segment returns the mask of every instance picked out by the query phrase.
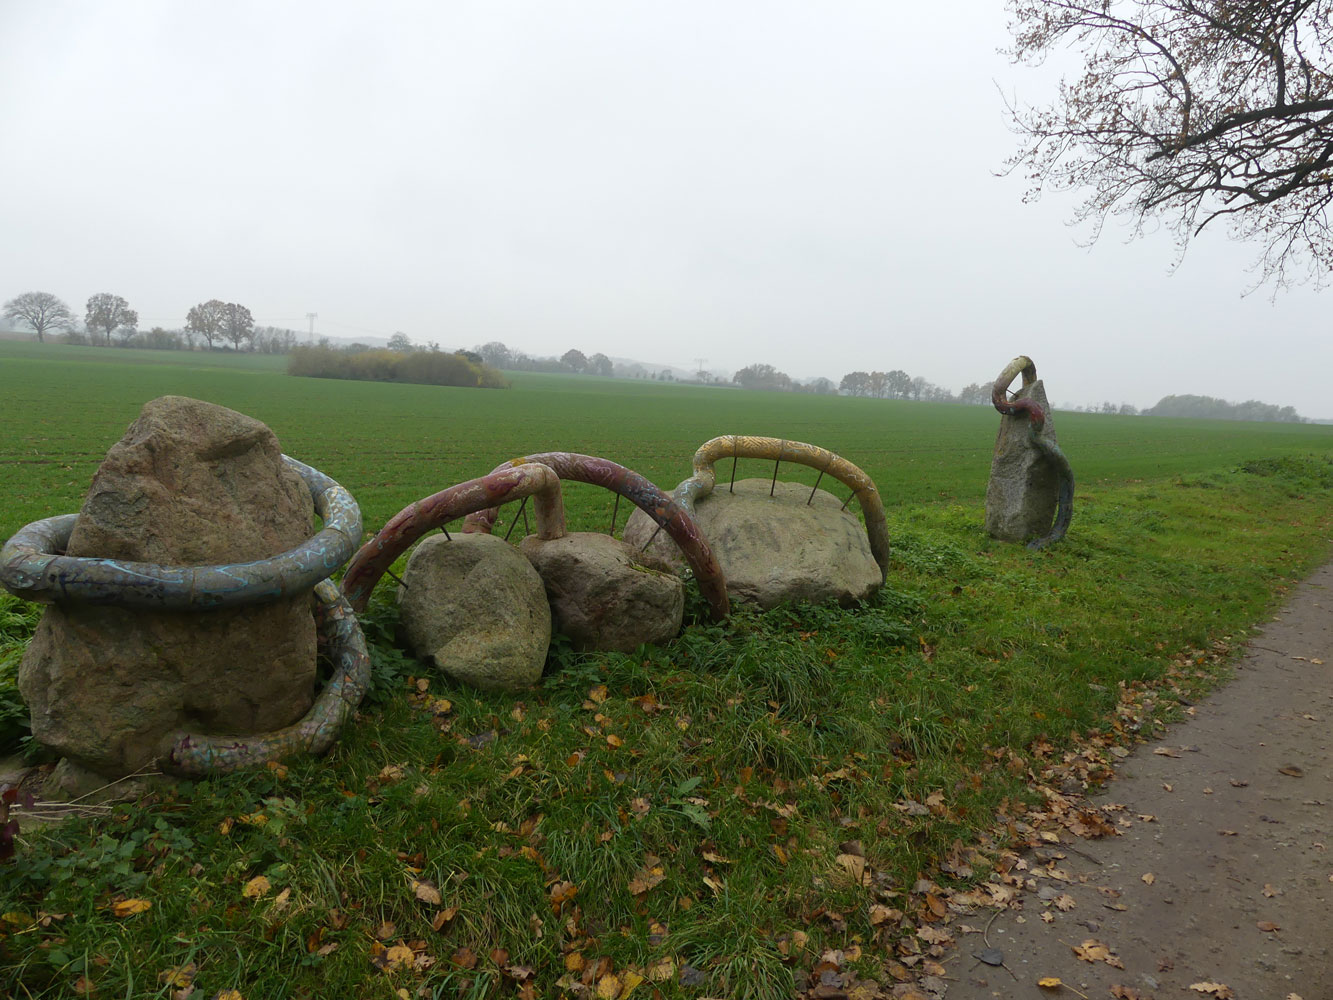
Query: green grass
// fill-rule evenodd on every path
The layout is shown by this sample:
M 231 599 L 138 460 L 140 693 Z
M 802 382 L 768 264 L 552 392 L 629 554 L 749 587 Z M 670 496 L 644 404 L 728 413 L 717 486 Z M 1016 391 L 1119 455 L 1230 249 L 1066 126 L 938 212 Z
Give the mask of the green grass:
M 521 695 L 484 694 L 455 686 L 386 648 L 393 608 L 382 600 L 367 623 L 385 669 L 376 700 L 327 757 L 184 786 L 155 800 L 48 828 L 24 826 L 18 859 L 0 872 L 0 969 L 12 970 L 18 996 L 67 996 L 84 976 L 101 996 L 168 996 L 160 974 L 193 963 L 198 996 L 235 988 L 246 998 L 422 996 L 575 996 L 572 980 L 644 975 L 657 963 L 671 963 L 661 996 L 789 997 L 805 986 L 823 948 L 860 949 L 857 971 L 887 983 L 899 968 L 895 947 L 926 919 L 918 878 L 963 885 L 938 864 L 970 846 L 1007 844 L 1020 803 L 1032 799 L 1026 773 L 1077 749 L 1095 781 L 1107 774 L 1108 749 L 1151 736 L 1183 697 L 1195 698 L 1224 673 L 1225 655 L 1329 549 L 1333 478 L 1326 430 L 1057 415 L 1063 445 L 1081 479 L 1073 527 L 1064 543 L 1039 553 L 989 540 L 980 528 L 993 411 L 740 393 L 571 378 L 519 376 L 510 392 L 471 392 L 459 403 L 450 390 L 318 383 L 222 367 L 146 384 L 164 372 L 127 365 L 109 380 L 105 360 L 58 366 L 31 351 L 24 380 L 6 357 L 0 377 L 11 385 L 86 381 L 64 412 L 88 458 L 68 474 L 86 479 L 92 463 L 146 397 L 170 390 L 213 398 L 271 421 L 290 452 L 341 477 L 378 520 L 413 498 L 490 468 L 508 454 L 559 447 L 611 456 L 669 485 L 685 474 L 694 445 L 719 432 L 775 433 L 830 446 L 874 474 L 888 502 L 893 558 L 888 587 L 865 607 L 741 610 L 721 626 L 698 621 L 673 643 L 628 654 L 576 654 L 556 643 L 541 689 Z M 449 462 L 412 462 L 448 422 L 462 429 Z M 844 841 L 859 841 L 870 876 L 858 882 L 840 856 Z M 78 488 L 58 498 L 27 517 L 73 508 Z M 403 945 L 420 967 L 382 968 Z M 152 907 L 118 918 L 113 904 L 140 898 Z M 972 855 L 975 879 L 989 876 L 988 855 Z M 24 425 L 58 431 L 18 408 Z M 872 922 L 872 906 L 899 914 Z
M 812 442 L 845 456 L 874 477 L 887 507 L 952 499 L 971 501 L 983 497 L 998 417 L 989 408 L 754 392 L 591 377 L 513 373 L 511 390 L 483 390 L 295 378 L 282 374 L 282 358 L 197 352 L 135 351 L 0 341 L 0 394 L 7 400 L 5 428 L 0 438 L 0 535 L 6 537 L 27 521 L 77 509 L 93 470 L 147 400 L 168 393 L 191 395 L 254 415 L 274 428 L 287 452 L 337 478 L 357 497 L 371 531 L 407 504 L 458 482 L 484 474 L 506 459 L 540 451 L 567 450 L 598 455 L 631 467 L 667 490 L 689 475 L 691 455 L 700 443 L 720 434 L 758 434 Z M 1252 424 L 1057 413 L 1054 420 L 1081 486 L 1201 472 L 1251 459 L 1324 453 L 1333 447 L 1333 426 Z M 577 530 L 605 530 L 611 521 L 613 496 L 597 488 L 572 483 L 567 490 L 568 519 Z M 771 475 L 771 464 L 746 462 L 738 475 Z M 816 472 L 788 466 L 782 478 L 813 482 Z

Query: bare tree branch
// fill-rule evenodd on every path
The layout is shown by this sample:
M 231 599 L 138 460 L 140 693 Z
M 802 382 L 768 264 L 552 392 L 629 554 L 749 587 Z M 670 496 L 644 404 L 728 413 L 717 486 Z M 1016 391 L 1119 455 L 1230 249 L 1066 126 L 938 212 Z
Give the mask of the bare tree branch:
M 1074 219 L 1092 225 L 1094 240 L 1110 215 L 1127 217 L 1139 233 L 1151 222 L 1166 225 L 1182 248 L 1212 221 L 1225 216 L 1232 237 L 1257 243 L 1261 279 L 1281 287 L 1298 278 L 1321 284 L 1333 273 L 1333 234 L 1328 213 L 1333 182 L 1333 0 L 1009 0 L 1013 45 L 1009 53 L 1016 62 L 1039 63 L 1054 51 L 1071 47 L 1083 58 L 1081 74 L 1061 81 L 1055 100 L 1046 105 L 1010 106 L 1008 110 L 1023 144 L 1007 167 L 1026 172 L 1030 199 L 1049 189 L 1085 192 Z

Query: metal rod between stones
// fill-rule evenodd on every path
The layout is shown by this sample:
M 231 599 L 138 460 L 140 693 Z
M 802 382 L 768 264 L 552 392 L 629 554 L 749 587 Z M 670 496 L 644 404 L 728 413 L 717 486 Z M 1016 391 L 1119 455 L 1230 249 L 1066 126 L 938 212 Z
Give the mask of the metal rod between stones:
M 663 525 L 659 523 L 657 528 L 641 549 L 643 553 L 653 542 L 661 531 L 662 531 Z
M 738 457 L 739 456 L 733 455 L 733 466 L 731 474 L 731 481 L 729 489 L 729 492 L 734 493 L 734 488 Z
M 615 496 L 615 503 L 613 507 L 613 514 L 609 534 L 614 538 L 614 533 L 620 499 L 620 495 L 618 492 Z
M 770 497 L 774 496 L 776 481 L 780 464 L 780 459 L 775 462 L 775 467 L 770 488 Z
M 513 530 L 517 523 L 518 518 L 517 514 L 512 521 L 504 537 L 504 541 L 508 541 Z M 524 497 L 520 505 L 520 512 L 524 517 L 526 526 L 526 516 L 525 509 L 528 498 Z
M 832 459 L 831 455 L 825 465 L 820 471 L 815 484 L 807 501 L 807 506 L 811 505 L 823 476 L 831 465 Z

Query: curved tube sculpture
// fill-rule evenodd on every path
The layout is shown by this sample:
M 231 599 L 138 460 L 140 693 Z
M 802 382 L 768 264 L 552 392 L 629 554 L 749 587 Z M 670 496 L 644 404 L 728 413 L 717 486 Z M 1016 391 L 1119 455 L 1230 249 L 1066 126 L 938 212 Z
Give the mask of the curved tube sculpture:
M 1029 549 L 1041 549 L 1060 540 L 1065 536 L 1072 518 L 1072 503 L 1074 488 L 1074 477 L 1068 460 L 1056 443 L 1040 435 L 1047 418 L 1039 403 L 1031 399 L 1008 399 L 1007 390 L 1015 377 L 1021 374 L 1023 389 L 1036 382 L 1035 364 L 1027 356 L 1019 356 L 1012 360 L 1000 374 L 993 385 L 992 402 L 996 410 L 1004 415 L 1026 414 L 1029 420 L 1028 431 L 1029 442 L 1054 466 L 1058 479 L 1057 512 L 1050 533 L 1027 544 Z
M 870 477 L 854 464 L 821 447 L 801 442 L 766 437 L 729 435 L 713 438 L 700 447 L 693 458 L 693 476 L 679 484 L 671 495 L 692 517 L 697 501 L 711 493 L 716 483 L 714 463 L 721 458 L 759 458 L 805 465 L 833 477 L 852 489 L 861 507 L 872 554 L 881 571 L 882 581 L 887 579 L 890 554 L 890 547 L 884 510 L 876 487 Z
M 303 752 L 321 754 L 331 746 L 343 725 L 363 699 L 370 685 L 371 665 L 365 641 L 352 609 L 333 583 L 324 579 L 315 586 L 316 616 L 320 645 L 333 661 L 334 674 L 303 719 L 284 729 L 251 737 L 214 737 L 185 734 L 175 741 L 164 763 L 166 770 L 193 777 L 217 774 Z
M 550 467 L 526 462 L 451 487 L 412 504 L 399 512 L 355 554 L 343 577 L 342 590 L 354 611 L 364 610 L 375 586 L 394 561 L 424 534 L 462 516 L 533 495 L 539 536 L 546 541 L 565 536 L 563 503 L 559 478 Z
M 610 460 L 578 453 L 546 452 L 514 459 L 498 467 L 492 474 L 523 463 L 539 463 L 552 469 L 560 479 L 587 483 L 603 487 L 631 501 L 675 541 L 689 565 L 710 608 L 711 618 L 720 620 L 729 614 L 729 599 L 721 568 L 694 520 L 692 508 L 686 508 L 643 476 Z M 497 507 L 491 508 L 468 515 L 464 530 L 489 533 L 498 513 Z
M 200 610 L 249 606 L 303 593 L 332 574 L 354 551 L 362 533 L 359 508 L 348 492 L 328 476 L 285 455 L 282 460 L 303 478 L 325 527 L 309 539 L 291 550 L 267 559 L 237 564 L 179 567 L 142 562 L 63 555 L 79 515 L 62 515 L 34 522 L 19 530 L 0 550 L 0 584 L 18 597 L 41 603 L 69 602 L 150 610 Z
M 79 515 L 63 515 L 35 522 L 18 531 L 0 551 L 0 583 L 17 596 L 45 603 L 67 602 L 155 611 L 202 611 L 252 606 L 313 591 L 318 601 L 316 617 L 320 640 L 334 660 L 335 674 L 302 721 L 277 732 L 236 739 L 183 734 L 174 744 L 164 764 L 169 770 L 192 776 L 230 771 L 301 751 L 321 753 L 331 745 L 343 723 L 360 702 L 369 686 L 370 662 L 361 630 L 350 608 L 327 578 L 351 555 L 361 534 L 361 512 L 351 495 L 327 475 L 284 455 L 284 462 L 302 476 L 325 527 L 301 545 L 268 559 L 237 564 L 177 567 L 140 562 L 59 555 L 66 548 Z

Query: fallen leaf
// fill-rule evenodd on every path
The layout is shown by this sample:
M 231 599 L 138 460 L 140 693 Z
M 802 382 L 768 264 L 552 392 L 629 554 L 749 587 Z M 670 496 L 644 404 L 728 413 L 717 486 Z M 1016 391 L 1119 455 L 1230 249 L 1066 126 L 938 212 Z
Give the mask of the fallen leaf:
M 1299 778 L 1304 777 L 1304 770 L 1298 766 L 1293 765 L 1289 765 L 1278 769 L 1278 773 L 1289 776 Z
M 1155 880 L 1155 875 L 1152 873 L 1146 873 L 1141 876 L 1141 879 L 1145 884 L 1150 885 L 1154 884 Z
M 1220 1000 L 1233 1000 L 1234 994 L 1230 987 L 1223 984 L 1212 982 L 1199 982 L 1189 986 L 1190 990 L 1202 993 L 1210 994 Z
M 238 990 L 232 989 L 221 989 L 214 995 L 213 1000 L 243 1000 L 243 996 Z
M 434 883 L 428 880 L 413 880 L 412 885 L 414 896 L 418 901 L 432 905 L 440 905 L 442 901 L 441 893 Z
M 278 911 L 284 909 L 289 903 L 292 889 L 288 887 L 283 889 L 273 901 L 273 908 Z
M 1233 830 L 1228 830 L 1224 829 L 1218 831 L 1219 835 L 1226 836 L 1238 836 L 1237 831 Z
M 241 892 L 242 898 L 260 898 L 269 892 L 271 884 L 267 877 L 261 875 L 251 879 L 243 885 Z
M 1037 981 L 1037 985 L 1042 988 L 1053 989 L 1065 986 L 1059 977 L 1043 977 Z
M 1247 787 L 1249 783 L 1247 780 L 1230 779 L 1229 782 L 1233 787 Z
M 917 932 L 917 936 L 930 945 L 949 945 L 954 943 L 953 935 L 946 929 L 927 924 L 921 927 Z
M 615 1000 L 620 996 L 622 987 L 620 979 L 614 974 L 608 974 L 598 980 L 596 994 L 599 1000 Z
M 1270 883 L 1265 883 L 1263 890 L 1263 895 L 1270 898 L 1283 894 L 1283 890 L 1274 886 Z
M 1273 922 L 1269 921 L 1260 921 L 1256 923 L 1256 927 L 1261 931 L 1266 932 L 1275 932 L 1280 930 L 1280 926 Z
M 654 982 L 663 982 L 671 979 L 675 972 L 675 960 L 669 957 L 665 957 L 652 962 L 647 969 L 648 979 Z
M 1084 940 L 1080 946 L 1070 946 L 1079 959 L 1090 962 L 1105 961 L 1111 954 L 1109 947 L 1093 939 L 1089 938 Z
M 1063 912 L 1067 912 L 1076 906 L 1076 900 L 1067 894 L 1062 894 L 1055 897 L 1052 901 L 1055 906 Z
M 605 684 L 601 684 L 595 686 L 588 691 L 588 699 L 595 704 L 599 704 L 605 702 L 608 697 L 608 690 Z
M 411 949 L 401 944 L 395 945 L 385 948 L 377 942 L 372 945 L 371 962 L 378 968 L 391 973 L 412 965 L 415 956 Z
M 665 877 L 664 867 L 656 855 L 649 854 L 645 856 L 643 866 L 628 883 L 629 892 L 634 895 L 639 895 L 647 892 L 662 882 Z
M 1158 747 L 1153 750 L 1153 754 L 1175 758 L 1179 758 L 1182 756 L 1180 752 L 1172 748 L 1164 747 Z
M 438 911 L 433 915 L 431 923 L 432 930 L 438 932 L 448 923 L 452 921 L 459 911 L 459 907 L 455 906 Z
M 878 926 L 890 921 L 901 921 L 904 915 L 903 911 L 878 904 L 874 904 L 869 907 L 869 920 L 872 926 Z
M 166 987 L 181 989 L 191 986 L 197 972 L 197 966 L 194 962 L 172 967 L 159 973 L 158 978 Z
M 1048 910 L 1041 913 L 1040 918 L 1044 923 L 1053 923 L 1055 918 Z
M 113 903 L 111 909 L 114 916 L 121 918 L 144 912 L 152 908 L 152 902 L 144 899 L 127 899 Z
M 863 880 L 866 870 L 866 858 L 857 855 L 847 854 L 838 854 L 837 861 L 858 884 Z

